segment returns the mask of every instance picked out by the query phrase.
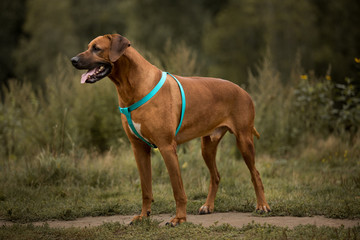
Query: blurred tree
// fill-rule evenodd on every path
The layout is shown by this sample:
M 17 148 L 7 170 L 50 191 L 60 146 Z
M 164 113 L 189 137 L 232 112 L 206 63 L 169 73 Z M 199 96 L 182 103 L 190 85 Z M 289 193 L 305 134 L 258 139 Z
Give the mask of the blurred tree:
M 1 94 L 1 89 L 4 84 L 7 85 L 8 78 L 14 78 L 14 65 L 13 52 L 17 46 L 19 37 L 21 33 L 21 27 L 24 20 L 25 10 L 24 6 L 25 0 L 2 0 L 0 3 L 0 22 L 2 22 L 2 29 L 0 32 L 0 66 L 1 64 L 0 73 L 0 96 Z
M 184 1 L 150 0 L 106 0 L 102 1 L 92 0 L 66 0 L 60 1 L 30 0 L 2 0 L 1 5 L 1 17 L 5 23 L 1 34 L 2 68 L 0 74 L 1 81 L 13 76 L 11 70 L 16 69 L 16 78 L 27 79 L 35 83 L 42 83 L 45 77 L 51 73 L 56 57 L 59 53 L 69 57 L 82 50 L 90 40 L 99 35 L 116 32 L 126 36 L 136 45 L 158 56 L 166 52 L 166 43 L 169 41 L 175 44 L 181 43 L 187 46 L 201 62 L 206 58 L 206 64 L 201 71 L 208 70 L 208 75 L 219 76 L 240 83 L 246 83 L 248 70 L 257 71 L 254 67 L 265 54 L 265 50 L 269 49 L 273 58 L 273 64 L 282 75 L 283 82 L 287 80 L 296 55 L 301 56 L 304 71 L 314 70 L 319 75 L 324 75 L 331 63 L 333 79 L 344 79 L 351 71 L 354 57 L 360 57 L 360 16 L 360 2 L 356 0 L 332 1 L 320 0 L 289 1 L 273 0 L 230 0 L 220 1 L 214 0 Z M 19 46 L 14 54 L 16 61 L 12 62 L 10 56 L 19 39 L 20 28 L 25 10 L 26 15 Z M 21 5 L 26 2 L 26 9 Z
M 140 44 L 145 48 L 155 53 L 159 53 L 163 51 L 166 43 L 169 39 L 178 42 L 183 42 L 192 47 L 196 48 L 200 48 L 201 44 L 201 38 L 205 24 L 210 21 L 210 10 L 208 10 L 204 7 L 206 2 L 205 0 L 195 1 L 191 0 L 173 1 L 163 0 L 133 0 L 129 2 L 129 8 L 128 10 L 129 16 L 127 20 L 128 34 L 129 39 Z M 216 6 L 211 5 L 212 10 L 216 12 Z
M 43 84 L 44 79 L 53 72 L 53 66 L 55 65 L 56 57 L 61 54 L 67 57 L 71 57 L 84 49 L 88 42 L 98 35 L 102 35 L 108 33 L 118 32 L 122 34 L 125 30 L 125 17 L 123 13 L 126 12 L 126 1 L 108 0 L 101 1 L 89 0 L 65 0 L 60 2 L 53 0 L 48 1 L 42 0 L 33 0 L 27 2 L 26 20 L 24 25 L 19 48 L 15 51 L 16 65 L 16 71 L 18 78 L 32 81 L 36 85 Z
M 211 12 L 211 16 L 212 18 L 218 14 L 224 7 L 226 7 L 229 1 L 230 0 L 221 0 L 223 1 L 215 0 L 207 0 L 203 2 L 203 4 L 204 8 Z
M 16 65 L 16 72 L 20 79 L 30 80 L 35 83 L 40 83 L 52 72 L 56 62 L 57 57 L 60 52 L 66 56 L 70 56 L 74 54 L 76 48 L 78 43 L 74 31 L 74 26 L 70 14 L 71 4 L 71 0 L 54 1 L 56 0 L 32 0 L 27 2 L 27 9 L 25 25 L 23 30 L 24 34 L 20 40 L 20 47 L 15 51 Z
M 314 69 L 320 74 L 325 74 L 329 64 L 332 66 L 332 78 L 337 81 L 345 81 L 345 77 L 355 74 L 353 67 L 353 62 L 355 57 L 360 57 L 360 1 L 356 0 L 345 0 L 341 1 L 331 0 L 314 0 L 312 2 L 316 10 L 316 28 L 319 33 L 317 44 L 313 49 Z
M 299 54 L 304 61 L 300 64 L 304 67 L 308 69 L 312 67 L 314 62 L 311 57 L 313 48 L 318 37 L 315 27 L 315 12 L 309 0 L 302 1 L 290 0 L 287 1 L 275 0 L 267 1 L 263 6 L 263 21 L 266 38 L 266 44 L 271 52 L 274 67 L 282 74 L 283 81 L 287 81 L 291 70 L 295 62 L 296 56 Z
M 244 83 L 247 78 L 247 68 L 255 63 L 261 56 L 265 48 L 265 40 L 263 18 L 259 10 L 263 6 L 259 1 L 247 0 L 242 1 L 230 1 L 229 5 L 217 15 L 213 24 L 208 26 L 203 37 L 203 46 L 209 62 L 209 74 L 213 76 L 220 77 L 231 80 L 238 83 Z
M 286 75 L 290 73 L 291 65 L 294 61 L 298 50 L 307 54 L 312 44 L 315 31 L 312 27 L 314 19 L 312 9 L 307 1 L 302 1 L 290 0 L 285 2 L 280 0 L 273 0 L 265 2 L 261 0 L 234 0 L 229 2 L 228 6 L 218 14 L 213 25 L 208 27 L 203 39 L 204 50 L 208 57 L 210 65 L 209 69 L 211 75 L 220 76 L 229 79 L 238 83 L 245 83 L 247 79 L 247 75 L 248 69 L 254 71 L 254 67 L 264 54 L 268 47 L 273 57 L 273 65 Z
M 126 27 L 127 7 L 128 3 L 127 1 L 109 0 L 104 0 L 100 1 L 96 0 L 72 0 L 72 7 L 71 7 L 73 22 L 75 30 L 76 36 L 79 40 L 81 44 L 86 44 L 95 37 L 109 33 L 118 33 L 126 36 Z M 84 46 L 80 46 L 82 50 Z

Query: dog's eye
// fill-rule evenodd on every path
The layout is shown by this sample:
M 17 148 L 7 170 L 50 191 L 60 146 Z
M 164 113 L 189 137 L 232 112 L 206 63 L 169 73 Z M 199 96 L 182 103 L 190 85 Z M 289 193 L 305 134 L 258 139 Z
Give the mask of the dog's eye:
M 97 52 L 101 50 L 100 48 L 95 45 L 93 45 L 92 49 L 94 49 L 92 50 Z

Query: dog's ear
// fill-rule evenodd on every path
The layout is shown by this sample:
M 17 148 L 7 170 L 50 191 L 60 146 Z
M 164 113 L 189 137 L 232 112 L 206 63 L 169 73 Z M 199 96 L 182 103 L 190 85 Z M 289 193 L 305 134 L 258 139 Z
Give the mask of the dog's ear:
M 111 37 L 111 43 L 109 55 L 109 58 L 111 62 L 116 62 L 124 52 L 130 45 L 130 41 L 126 38 L 118 34 L 112 34 Z

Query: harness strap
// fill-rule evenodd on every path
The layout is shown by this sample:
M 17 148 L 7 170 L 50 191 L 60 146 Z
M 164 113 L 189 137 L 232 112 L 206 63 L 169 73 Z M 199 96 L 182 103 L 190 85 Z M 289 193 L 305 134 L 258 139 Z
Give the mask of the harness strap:
M 182 86 L 180 82 L 171 74 L 166 72 L 162 72 L 162 76 L 160 80 L 156 86 L 147 95 L 137 102 L 128 107 L 123 108 L 119 107 L 121 113 L 125 115 L 130 128 L 135 135 L 144 142 L 148 145 L 153 148 L 157 148 L 157 146 L 151 143 L 142 137 L 137 131 L 135 127 L 131 118 L 131 111 L 132 111 L 138 108 L 144 104 L 152 98 L 161 88 L 165 82 L 168 73 L 172 78 L 174 78 L 178 84 L 180 90 L 182 101 L 181 115 L 179 124 L 176 130 L 175 135 L 176 136 L 180 129 L 182 124 L 186 106 L 185 94 Z

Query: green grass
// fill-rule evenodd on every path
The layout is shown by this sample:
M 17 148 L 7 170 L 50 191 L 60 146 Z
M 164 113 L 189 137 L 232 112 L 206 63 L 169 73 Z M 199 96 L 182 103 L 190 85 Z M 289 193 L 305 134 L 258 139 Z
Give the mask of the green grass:
M 32 225 L 14 225 L 10 227 L 4 227 L 0 228 L 0 239 L 89 239 L 252 239 L 327 239 L 359 239 L 360 235 L 360 227 L 346 228 L 342 227 L 338 228 L 324 227 L 318 227 L 310 225 L 301 225 L 292 229 L 277 227 L 270 225 L 261 225 L 253 223 L 246 225 L 241 228 L 236 228 L 226 224 L 218 226 L 214 225 L 207 228 L 189 223 L 185 223 L 175 228 L 166 226 L 159 226 L 158 222 L 147 219 L 140 223 L 130 226 L 117 223 L 107 223 L 98 227 L 79 229 L 81 228 L 68 228 L 70 229 L 51 228 L 47 225 L 37 227 Z
M 102 155 L 77 152 L 67 155 L 54 156 L 46 152 L 41 153 L 34 159 L 9 161 L 0 168 L 0 218 L 20 222 L 27 222 L 52 219 L 73 219 L 77 217 L 122 214 L 139 214 L 141 207 L 141 192 L 139 178 L 131 149 L 122 148 L 118 151 L 110 152 Z M 266 197 L 272 209 L 271 215 L 281 216 L 285 215 L 298 216 L 324 215 L 333 218 L 360 218 L 360 151 L 357 143 L 351 147 L 337 139 L 331 137 L 326 140 L 319 140 L 299 151 L 301 154 L 280 158 L 258 154 L 257 167 L 262 176 Z M 217 164 L 222 177 L 215 205 L 215 211 L 222 212 L 232 211 L 253 212 L 256 202 L 255 195 L 248 170 L 242 160 L 236 159 L 232 136 L 228 135 L 219 147 Z M 187 213 L 197 213 L 198 208 L 205 202 L 209 183 L 209 173 L 201 157 L 199 141 L 194 141 L 179 149 L 179 159 L 185 188 L 188 198 Z M 154 201 L 152 208 L 153 213 L 175 213 L 175 204 L 167 171 L 159 152 L 154 150 L 152 160 Z

